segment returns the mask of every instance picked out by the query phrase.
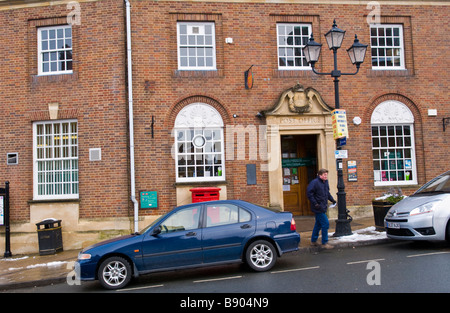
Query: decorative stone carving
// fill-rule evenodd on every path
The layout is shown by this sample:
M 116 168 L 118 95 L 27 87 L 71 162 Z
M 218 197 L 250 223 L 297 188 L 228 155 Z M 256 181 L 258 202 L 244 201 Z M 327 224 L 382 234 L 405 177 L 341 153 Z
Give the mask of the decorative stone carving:
M 175 128 L 192 128 L 215 127 L 223 127 L 223 121 L 221 116 L 217 110 L 211 106 L 207 104 L 203 103 L 192 103 L 183 108 L 178 114 L 175 120 Z
M 303 86 L 299 84 L 296 84 L 291 90 L 287 91 L 285 97 L 287 97 L 288 98 L 289 108 L 290 111 L 296 113 L 302 113 L 309 112 L 311 109 L 311 98 L 305 94 L 305 92 Z
M 266 115 L 293 115 L 317 113 L 326 112 L 331 112 L 332 108 L 327 105 L 322 99 L 319 93 L 314 89 L 310 87 L 305 89 L 303 86 L 298 83 L 294 86 L 284 91 L 280 96 L 275 106 L 270 109 L 263 112 Z
M 389 100 L 381 103 L 376 107 L 372 114 L 371 119 L 371 124 L 396 124 L 394 123 L 403 124 L 410 124 L 414 123 L 414 117 L 412 113 L 408 107 L 404 104 L 398 101 L 394 100 Z
M 49 115 L 51 120 L 55 120 L 58 119 L 59 102 L 54 102 L 52 103 L 48 103 Z

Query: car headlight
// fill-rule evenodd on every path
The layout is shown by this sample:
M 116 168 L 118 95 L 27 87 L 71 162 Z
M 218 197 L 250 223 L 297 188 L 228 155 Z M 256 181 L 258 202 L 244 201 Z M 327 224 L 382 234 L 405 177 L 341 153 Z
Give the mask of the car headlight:
M 89 260 L 91 258 L 91 254 L 83 253 L 82 255 L 81 252 L 78 256 L 78 260 Z
M 439 201 L 432 201 L 434 202 L 429 202 L 422 205 L 414 209 L 410 212 L 410 216 L 418 215 L 421 214 L 430 213 L 434 211 L 434 208 Z

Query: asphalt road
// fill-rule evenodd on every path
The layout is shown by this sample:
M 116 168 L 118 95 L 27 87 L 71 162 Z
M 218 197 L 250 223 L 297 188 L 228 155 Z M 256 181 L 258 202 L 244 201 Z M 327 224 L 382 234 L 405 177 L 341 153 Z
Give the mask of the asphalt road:
M 189 301 L 200 297 L 194 293 L 247 295 L 251 293 L 261 295 L 276 293 L 325 293 L 408 293 L 412 292 L 435 293 L 450 293 L 450 246 L 446 243 L 430 243 L 394 242 L 385 244 L 352 248 L 327 250 L 316 253 L 296 253 L 288 254 L 279 259 L 275 267 L 270 272 L 258 273 L 252 272 L 243 265 L 232 265 L 192 270 L 176 271 L 146 275 L 132 282 L 127 288 L 117 291 L 106 291 L 96 282 L 83 282 L 79 285 L 70 286 L 66 284 L 16 290 L 12 292 L 37 292 L 42 293 L 63 292 L 76 293 L 105 292 L 117 294 L 132 293 L 183 293 L 176 297 L 174 306 L 179 304 L 181 298 L 190 295 Z

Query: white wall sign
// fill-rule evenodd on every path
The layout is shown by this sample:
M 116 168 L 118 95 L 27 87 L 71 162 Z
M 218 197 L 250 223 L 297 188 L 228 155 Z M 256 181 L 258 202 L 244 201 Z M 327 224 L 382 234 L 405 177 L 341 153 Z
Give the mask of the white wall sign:
M 348 150 L 335 150 L 335 158 L 338 159 L 344 159 L 348 158 Z

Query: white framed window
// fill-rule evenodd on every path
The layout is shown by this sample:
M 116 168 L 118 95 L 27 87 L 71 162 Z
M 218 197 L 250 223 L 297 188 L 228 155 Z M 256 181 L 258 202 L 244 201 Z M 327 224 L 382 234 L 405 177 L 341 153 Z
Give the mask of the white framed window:
M 178 70 L 216 70 L 216 59 L 215 36 L 215 24 L 212 22 L 178 22 L 177 27 L 178 64 Z
M 370 28 L 371 52 L 372 58 L 372 69 L 389 70 L 405 69 L 404 51 L 403 30 L 402 25 L 386 24 L 375 25 L 371 25 Z
M 277 23 L 277 36 L 278 58 L 278 68 L 282 70 L 311 69 L 311 68 L 307 62 L 303 53 L 302 48 L 307 44 L 311 34 L 311 24 L 287 24 Z
M 224 144 L 223 121 L 217 110 L 208 104 L 200 103 L 193 103 L 182 109 L 178 114 L 175 121 L 174 134 L 175 139 L 174 150 L 174 155 L 176 163 L 176 182 L 225 181 Z
M 382 103 L 377 106 L 374 111 L 371 118 L 374 182 L 376 186 L 400 185 L 417 184 L 417 177 L 415 153 L 414 132 L 414 117 L 408 107 L 401 102 L 390 100 Z
M 33 123 L 33 155 L 34 195 L 34 200 L 57 199 L 77 199 L 79 194 L 78 167 L 78 132 L 76 120 L 63 120 L 59 121 L 37 122 Z
M 65 25 L 63 26 L 55 26 L 38 28 L 38 75 L 42 75 L 65 74 L 72 73 L 72 29 L 70 25 Z

